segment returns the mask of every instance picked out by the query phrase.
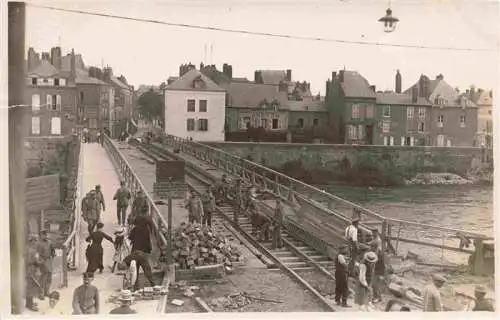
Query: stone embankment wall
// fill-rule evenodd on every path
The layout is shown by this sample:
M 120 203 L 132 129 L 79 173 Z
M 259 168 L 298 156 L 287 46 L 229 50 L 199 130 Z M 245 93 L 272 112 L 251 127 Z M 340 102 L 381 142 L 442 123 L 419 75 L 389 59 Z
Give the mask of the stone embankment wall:
M 211 146 L 227 152 L 262 164 L 310 183 L 327 183 L 331 181 L 343 181 L 347 183 L 358 184 L 389 185 L 402 183 L 406 180 L 415 177 L 416 173 L 427 172 L 445 172 L 454 173 L 464 177 L 469 177 L 471 172 L 493 170 L 492 151 L 479 148 L 437 147 L 361 146 L 343 145 L 317 144 L 265 143 L 255 143 L 223 142 L 221 143 L 205 143 Z

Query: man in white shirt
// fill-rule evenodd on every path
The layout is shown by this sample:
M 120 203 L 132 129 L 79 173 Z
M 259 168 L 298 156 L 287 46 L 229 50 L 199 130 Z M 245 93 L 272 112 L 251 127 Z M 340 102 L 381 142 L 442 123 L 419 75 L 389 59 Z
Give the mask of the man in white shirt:
M 443 308 L 441 300 L 441 296 L 439 290 L 446 282 L 446 278 L 436 274 L 432 274 L 432 282 L 427 285 L 424 292 L 423 299 L 423 312 L 439 312 L 443 311 Z
M 349 246 L 350 260 L 351 258 L 348 269 L 350 275 L 353 276 L 354 267 L 354 263 L 357 259 L 359 249 L 358 236 L 359 218 L 355 217 L 345 231 L 345 237 Z
M 359 272 L 357 277 L 356 300 L 356 304 L 359 305 L 361 311 L 368 311 L 369 299 L 369 294 L 372 287 L 372 283 L 374 275 L 374 266 L 378 259 L 377 255 L 373 252 L 366 252 L 362 260 L 359 264 Z

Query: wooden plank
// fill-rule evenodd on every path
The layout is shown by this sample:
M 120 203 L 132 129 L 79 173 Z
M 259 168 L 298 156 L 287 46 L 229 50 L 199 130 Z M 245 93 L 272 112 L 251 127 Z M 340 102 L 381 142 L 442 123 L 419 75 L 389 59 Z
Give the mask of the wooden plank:
M 44 210 L 54 206 L 60 204 L 60 184 L 59 173 L 54 175 L 49 175 L 45 176 L 26 179 L 26 211 L 35 211 Z

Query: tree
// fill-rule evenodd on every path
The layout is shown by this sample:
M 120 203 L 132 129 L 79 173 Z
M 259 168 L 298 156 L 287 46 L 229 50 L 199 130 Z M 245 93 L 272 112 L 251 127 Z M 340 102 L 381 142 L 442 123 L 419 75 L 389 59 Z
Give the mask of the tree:
M 139 113 L 145 118 L 149 120 L 158 119 L 164 119 L 164 110 L 165 110 L 163 97 L 159 94 L 150 89 L 150 90 L 144 93 L 139 97 L 138 101 L 139 109 Z

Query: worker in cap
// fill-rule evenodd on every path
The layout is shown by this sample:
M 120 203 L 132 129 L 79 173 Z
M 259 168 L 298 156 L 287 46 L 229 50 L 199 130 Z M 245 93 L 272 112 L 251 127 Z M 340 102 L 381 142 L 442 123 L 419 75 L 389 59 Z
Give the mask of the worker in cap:
M 476 299 L 472 301 L 466 306 L 465 311 L 485 311 L 494 312 L 495 310 L 494 306 L 491 300 L 492 299 L 486 299 L 486 294 L 487 296 L 488 291 L 486 287 L 482 285 L 476 285 L 474 294 Z
M 85 272 L 83 275 L 83 284 L 78 287 L 74 290 L 72 305 L 73 309 L 73 313 L 78 315 L 83 314 L 98 314 L 100 305 L 99 302 L 99 293 L 97 288 L 91 284 L 94 278 L 94 274 L 90 272 Z
M 35 312 L 39 311 L 37 304 L 34 302 L 34 298 L 40 296 L 41 290 L 41 286 L 38 280 L 37 274 L 42 263 L 40 256 L 37 250 L 38 235 L 34 234 L 28 234 L 28 240 L 27 253 L 25 261 L 26 290 L 25 294 L 26 300 L 26 308 L 30 310 Z
M 48 237 L 48 233 L 45 229 L 40 231 L 41 238 L 37 245 L 37 252 L 39 253 L 42 264 L 40 265 L 41 277 L 40 276 L 41 292 L 39 298 L 43 301 L 49 294 L 52 281 L 53 261 L 56 255 L 55 252 L 55 248 L 53 244 Z
M 359 254 L 360 254 L 359 250 L 358 235 L 359 221 L 359 217 L 355 216 L 352 220 L 350 225 L 346 228 L 345 233 L 345 237 L 349 247 L 350 263 L 348 269 L 348 273 L 352 276 L 354 276 L 354 264 L 357 259 Z
M 131 193 L 127 187 L 126 186 L 125 181 L 122 180 L 120 183 L 120 188 L 116 191 L 114 197 L 113 195 L 113 200 L 117 200 L 117 215 L 118 225 L 125 226 L 126 224 L 126 213 L 131 197 Z
M 378 259 L 377 255 L 374 252 L 370 251 L 364 254 L 363 259 L 359 262 L 358 269 L 358 273 L 356 279 L 357 284 L 355 301 L 362 311 L 368 311 L 369 297 L 369 292 L 371 291 L 374 274 L 374 266 Z
M 133 309 L 130 307 L 132 303 L 133 299 L 132 291 L 128 290 L 122 290 L 119 295 L 118 299 L 120 303 L 120 307 L 118 307 L 110 311 L 110 314 L 136 314 L 137 312 Z
M 349 259 L 347 255 L 348 253 L 348 245 L 341 245 L 337 254 L 334 260 L 335 262 L 335 302 L 343 307 L 350 307 L 347 303 L 347 299 L 349 294 L 348 281 L 348 271 Z
M 423 312 L 439 312 L 443 311 L 443 307 L 439 290 L 446 282 L 446 280 L 443 276 L 436 274 L 432 274 L 432 281 L 425 287 L 423 297 Z
M 104 196 L 102 192 L 101 187 L 100 185 L 96 185 L 95 188 L 96 198 L 99 204 L 98 207 L 98 221 L 101 221 L 101 205 L 103 213 L 105 210 L 105 205 Z

